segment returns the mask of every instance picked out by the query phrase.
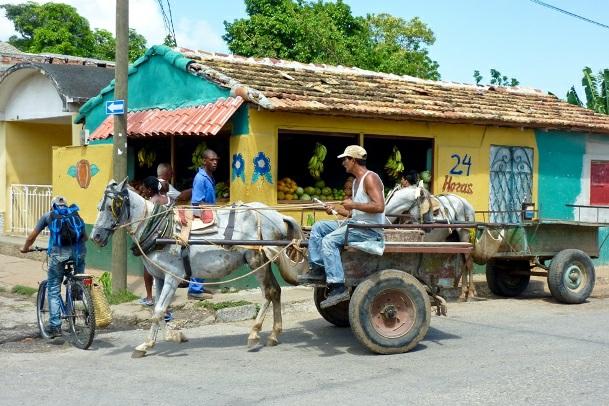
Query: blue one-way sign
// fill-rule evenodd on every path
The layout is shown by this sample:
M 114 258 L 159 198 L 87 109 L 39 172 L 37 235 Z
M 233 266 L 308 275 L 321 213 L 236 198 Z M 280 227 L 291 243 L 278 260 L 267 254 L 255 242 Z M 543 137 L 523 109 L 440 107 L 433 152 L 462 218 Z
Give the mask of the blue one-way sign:
M 124 107 L 124 100 L 114 100 L 110 101 L 106 101 L 106 114 L 108 115 L 112 115 L 125 114 Z

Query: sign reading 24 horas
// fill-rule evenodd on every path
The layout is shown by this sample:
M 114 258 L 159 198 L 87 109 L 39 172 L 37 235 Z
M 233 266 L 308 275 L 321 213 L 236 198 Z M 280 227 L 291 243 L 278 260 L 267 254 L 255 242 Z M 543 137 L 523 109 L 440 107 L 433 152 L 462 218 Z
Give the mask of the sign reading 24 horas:
M 474 194 L 473 183 L 468 180 L 472 169 L 472 155 L 468 153 L 457 152 L 449 155 L 450 157 L 450 161 L 444 179 L 442 187 L 442 193 L 451 193 Z

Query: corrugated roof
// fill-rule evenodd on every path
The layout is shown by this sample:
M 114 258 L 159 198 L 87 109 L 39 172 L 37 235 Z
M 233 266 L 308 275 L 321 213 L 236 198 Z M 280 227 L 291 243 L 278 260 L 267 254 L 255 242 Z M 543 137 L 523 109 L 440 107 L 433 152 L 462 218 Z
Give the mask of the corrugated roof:
M 244 94 L 247 100 L 270 110 L 407 120 L 429 121 L 592 132 L 609 134 L 609 116 L 595 113 L 591 110 L 570 104 L 551 94 L 535 89 L 472 85 L 429 80 L 337 66 L 309 64 L 265 58 L 260 59 L 193 51 L 181 49 L 182 54 L 196 62 L 187 66 L 191 72 L 228 88 L 246 87 Z
M 219 99 L 215 102 L 202 106 L 169 110 L 152 109 L 128 113 L 128 136 L 134 137 L 185 135 L 216 135 L 243 103 L 243 99 L 238 96 Z M 89 140 L 96 140 L 105 139 L 111 136 L 114 130 L 113 116 L 109 116 L 90 136 Z

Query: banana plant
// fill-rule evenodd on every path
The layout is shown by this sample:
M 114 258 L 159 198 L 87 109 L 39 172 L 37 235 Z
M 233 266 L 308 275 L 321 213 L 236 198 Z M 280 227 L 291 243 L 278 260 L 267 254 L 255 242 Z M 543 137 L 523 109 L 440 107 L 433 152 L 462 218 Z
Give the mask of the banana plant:
M 589 67 L 585 67 L 583 70 L 582 84 L 584 88 L 586 97 L 586 107 L 600 114 L 609 114 L 609 69 L 605 69 L 594 75 Z M 572 87 L 567 93 L 567 101 L 572 104 L 581 106 L 585 106 L 579 97 L 574 87 Z

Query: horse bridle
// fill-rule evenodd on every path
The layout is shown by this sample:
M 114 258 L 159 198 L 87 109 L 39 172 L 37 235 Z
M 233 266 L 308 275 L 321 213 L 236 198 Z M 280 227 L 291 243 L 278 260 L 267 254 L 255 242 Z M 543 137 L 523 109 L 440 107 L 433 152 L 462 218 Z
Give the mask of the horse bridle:
M 109 209 L 111 212 L 113 220 L 110 227 L 103 227 L 101 228 L 110 231 L 115 231 L 123 219 L 127 220 L 130 216 L 130 207 L 129 194 L 126 188 L 118 192 L 114 192 L 108 187 L 104 192 L 104 198 L 100 208 L 100 212 L 106 209 L 106 200 L 110 198 L 111 204 Z

